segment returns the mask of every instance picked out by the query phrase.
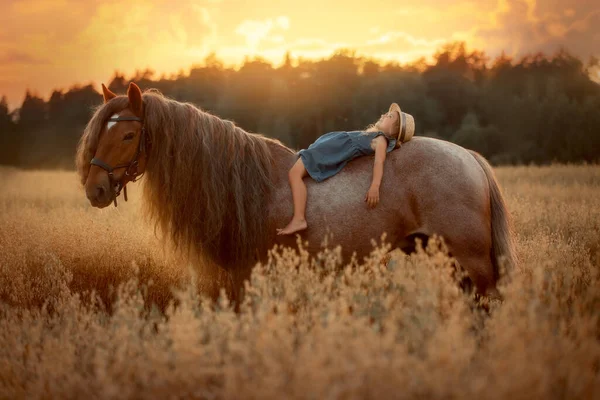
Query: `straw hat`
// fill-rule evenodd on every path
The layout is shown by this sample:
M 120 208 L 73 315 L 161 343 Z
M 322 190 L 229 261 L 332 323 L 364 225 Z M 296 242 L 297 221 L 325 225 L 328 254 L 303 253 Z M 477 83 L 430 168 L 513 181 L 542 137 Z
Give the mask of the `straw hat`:
M 398 112 L 400 116 L 399 130 L 396 144 L 396 148 L 400 147 L 401 143 L 407 142 L 413 137 L 415 129 L 415 124 L 413 116 L 401 111 L 400 106 L 396 103 L 392 103 L 389 109 L 389 112 L 394 111 Z

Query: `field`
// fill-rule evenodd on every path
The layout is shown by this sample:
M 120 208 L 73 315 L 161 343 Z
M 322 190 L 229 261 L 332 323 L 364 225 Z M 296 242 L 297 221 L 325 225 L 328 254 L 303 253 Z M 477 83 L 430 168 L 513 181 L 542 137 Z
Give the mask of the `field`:
M 139 187 L 130 187 L 130 202 L 102 210 L 91 209 L 74 173 L 0 169 L 0 398 L 197 398 L 201 399 L 242 398 L 484 398 L 489 399 L 554 398 L 585 399 L 600 398 L 600 166 L 554 166 L 540 167 L 503 167 L 496 171 L 512 214 L 521 267 L 501 286 L 504 302 L 489 304 L 489 313 L 472 297 L 459 290 L 451 275 L 450 260 L 436 245 L 409 257 L 396 252 L 387 266 L 380 263 L 385 245 L 375 248 L 370 260 L 341 267 L 337 249 L 326 250 L 315 260 L 304 253 L 278 249 L 268 264 L 255 269 L 244 304 L 236 314 L 224 296 L 214 304 L 196 291 L 203 283 L 192 267 L 172 256 L 140 213 Z

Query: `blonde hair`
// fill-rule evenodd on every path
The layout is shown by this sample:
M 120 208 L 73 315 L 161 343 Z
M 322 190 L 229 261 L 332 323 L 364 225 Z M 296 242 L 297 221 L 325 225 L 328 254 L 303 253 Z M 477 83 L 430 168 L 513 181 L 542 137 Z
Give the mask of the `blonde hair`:
M 374 123 L 371 124 L 366 127 L 365 132 L 376 132 L 380 131 L 383 132 L 381 128 L 379 126 L 379 120 Z M 393 137 L 391 138 L 396 139 L 397 139 L 397 134 L 399 130 L 400 126 L 400 114 L 396 112 L 398 115 L 398 117 L 396 121 L 393 126 L 393 129 L 395 133 Z M 387 138 L 387 135 L 384 131 L 384 133 Z

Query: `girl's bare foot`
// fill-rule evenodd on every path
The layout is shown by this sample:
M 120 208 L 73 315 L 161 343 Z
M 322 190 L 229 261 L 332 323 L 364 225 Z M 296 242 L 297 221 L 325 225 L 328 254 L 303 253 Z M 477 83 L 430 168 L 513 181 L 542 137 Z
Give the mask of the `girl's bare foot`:
M 294 219 L 292 219 L 292 220 L 285 228 L 281 229 L 277 229 L 277 234 L 280 235 L 287 235 L 303 230 L 307 228 L 307 223 L 305 219 L 298 220 Z

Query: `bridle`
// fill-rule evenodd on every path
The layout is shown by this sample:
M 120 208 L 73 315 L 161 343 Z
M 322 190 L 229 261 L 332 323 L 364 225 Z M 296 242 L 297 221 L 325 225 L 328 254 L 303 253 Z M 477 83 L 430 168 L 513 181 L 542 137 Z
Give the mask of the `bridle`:
M 129 182 L 136 182 L 143 174 L 138 175 L 138 159 L 141 153 L 146 152 L 146 131 L 143 122 L 143 118 L 123 116 L 110 118 L 107 122 L 134 121 L 142 122 L 141 136 L 137 150 L 132 160 L 128 163 L 120 164 L 114 167 L 97 158 L 92 158 L 89 165 L 95 165 L 107 171 L 112 189 L 114 186 L 114 176 L 113 171 L 122 168 L 126 168 L 124 178 L 130 178 Z M 120 194 L 121 190 L 123 189 L 125 202 L 127 199 L 127 194 L 126 183 L 116 182 L 117 187 L 114 202 L 115 207 L 117 207 L 117 198 Z

